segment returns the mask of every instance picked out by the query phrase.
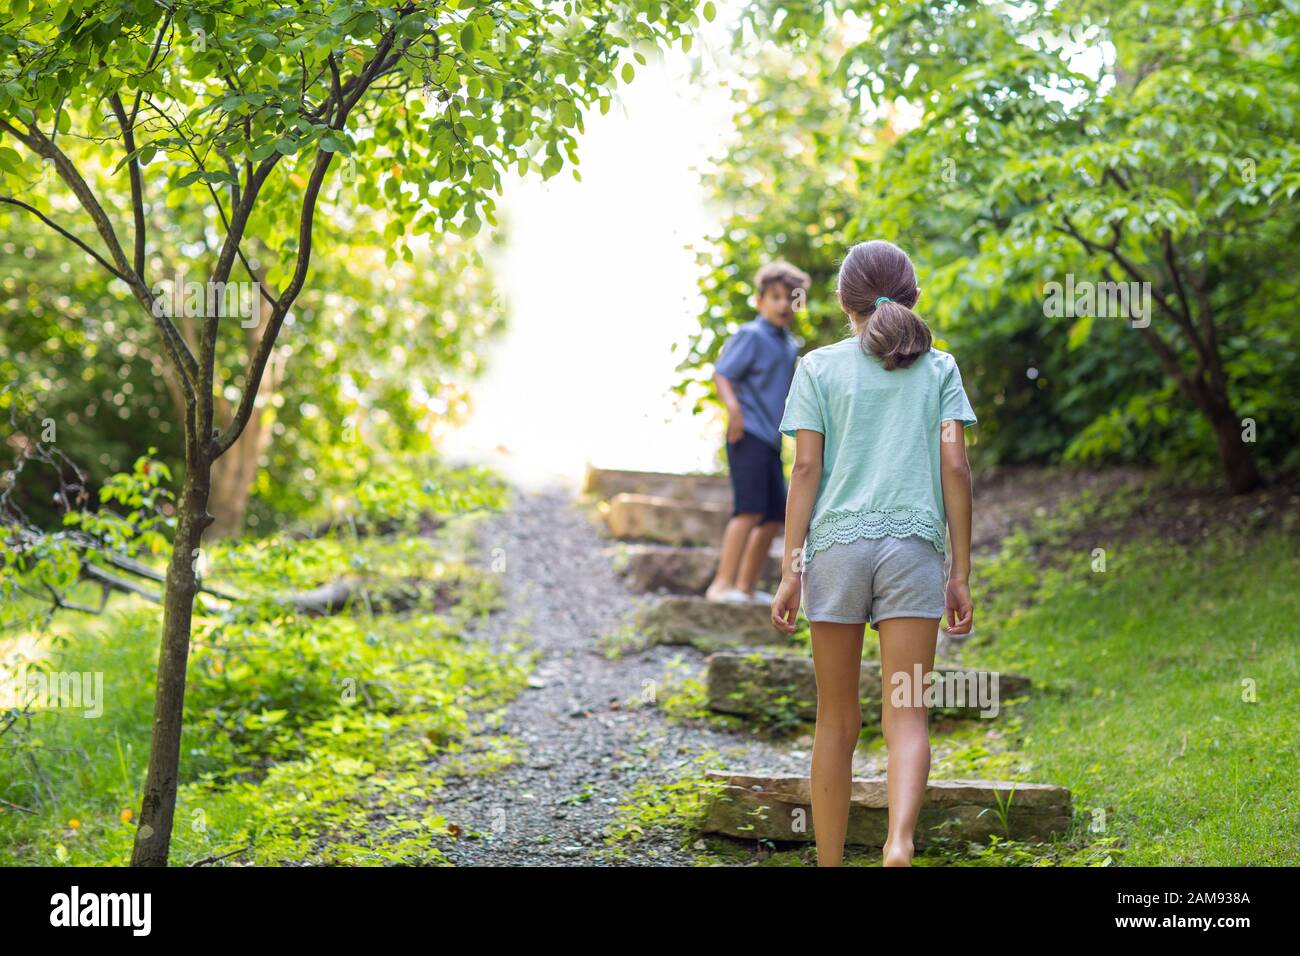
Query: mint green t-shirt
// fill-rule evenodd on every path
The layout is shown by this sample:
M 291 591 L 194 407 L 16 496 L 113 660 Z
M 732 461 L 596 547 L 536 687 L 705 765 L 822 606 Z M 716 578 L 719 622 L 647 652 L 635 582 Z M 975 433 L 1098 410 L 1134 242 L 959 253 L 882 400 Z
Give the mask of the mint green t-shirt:
M 966 394 L 956 360 L 948 353 L 933 347 L 906 368 L 885 370 L 877 358 L 865 352 L 856 335 L 804 354 L 798 361 L 779 431 L 793 437 L 800 428 L 824 434 L 823 471 L 804 549 L 804 562 L 832 544 L 850 542 L 859 538 L 923 536 L 944 554 L 946 521 L 940 471 L 941 422 L 952 419 L 969 426 L 977 420 Z

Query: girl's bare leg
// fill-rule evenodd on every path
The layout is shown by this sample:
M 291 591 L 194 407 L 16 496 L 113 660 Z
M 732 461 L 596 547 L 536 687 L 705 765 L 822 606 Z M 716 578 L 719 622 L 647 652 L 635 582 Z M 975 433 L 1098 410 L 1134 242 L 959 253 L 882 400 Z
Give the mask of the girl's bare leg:
M 879 621 L 883 691 L 882 722 L 887 749 L 888 833 L 881 862 L 885 866 L 910 866 L 913 853 L 913 836 L 927 784 L 931 758 L 928 724 L 928 709 L 922 704 L 913 707 L 913 690 L 923 696 L 926 684 L 915 687 L 916 664 L 923 678 L 933 669 L 939 618 L 900 618 Z M 905 700 L 897 707 L 892 699 L 896 686 L 906 689 Z M 905 683 L 897 685 L 890 680 L 895 673 L 906 674 Z
M 812 812 L 819 866 L 841 866 L 848 818 L 853 755 L 862 725 L 859 680 L 865 624 L 810 622 L 817 691 L 817 712 L 811 771 Z

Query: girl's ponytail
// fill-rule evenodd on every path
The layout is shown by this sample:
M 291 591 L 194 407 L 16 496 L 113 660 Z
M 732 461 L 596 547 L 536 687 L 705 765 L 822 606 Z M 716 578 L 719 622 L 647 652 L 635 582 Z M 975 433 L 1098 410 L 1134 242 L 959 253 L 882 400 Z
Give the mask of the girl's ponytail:
M 841 266 L 837 283 L 841 306 L 861 324 L 860 339 L 864 351 L 879 358 L 885 370 L 907 367 L 931 348 L 932 335 L 927 325 L 912 309 L 919 296 L 914 267 L 905 253 L 891 242 L 875 240 L 853 245 Z

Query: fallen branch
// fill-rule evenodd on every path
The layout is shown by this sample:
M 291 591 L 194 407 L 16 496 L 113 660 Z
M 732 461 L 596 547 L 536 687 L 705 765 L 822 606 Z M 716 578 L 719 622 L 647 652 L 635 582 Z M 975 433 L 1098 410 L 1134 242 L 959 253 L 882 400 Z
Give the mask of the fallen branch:
M 376 521 L 360 520 L 350 515 L 332 519 L 305 528 L 287 529 L 281 532 L 284 538 L 291 540 L 312 540 L 322 538 L 337 532 L 353 537 L 383 537 L 408 530 L 406 525 L 411 519 L 387 518 Z M 418 533 L 422 536 L 428 536 L 442 527 L 446 522 L 446 518 L 432 514 L 421 514 L 415 520 L 418 525 Z
M 251 844 L 223 854 L 211 856 L 192 862 L 190 866 L 195 867 L 204 865 L 215 862 L 244 853 L 251 849 Z
M 80 569 L 81 577 L 99 584 L 104 588 L 104 597 L 98 613 L 103 611 L 108 591 L 117 591 L 136 595 L 156 604 L 162 603 L 161 595 L 123 578 L 108 573 L 88 563 L 83 562 Z M 83 610 L 87 609 L 65 605 L 61 605 L 70 609 Z
M 270 598 L 271 602 L 314 616 L 323 616 L 341 613 L 359 602 L 372 612 L 393 613 L 412 609 L 431 599 L 436 610 L 449 604 L 449 583 L 411 577 L 395 583 L 368 584 L 359 579 L 346 577 L 331 581 L 309 590 Z

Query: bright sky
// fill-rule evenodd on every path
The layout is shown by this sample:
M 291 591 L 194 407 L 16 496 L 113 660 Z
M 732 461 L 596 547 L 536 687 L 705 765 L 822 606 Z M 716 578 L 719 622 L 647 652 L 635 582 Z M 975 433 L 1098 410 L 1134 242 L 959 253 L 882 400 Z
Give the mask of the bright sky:
M 588 461 L 599 466 L 681 471 L 718 469 L 724 426 L 721 419 L 691 415 L 687 404 L 666 391 L 676 378 L 674 368 L 702 309 L 693 254 L 683 247 L 716 230 L 716 214 L 707 209 L 695 169 L 717 154 L 732 127 L 729 91 L 721 85 L 734 8 L 720 7 L 718 16 L 694 42 L 712 76 L 694 84 L 688 74 L 689 57 L 676 50 L 641 68 L 630 86 L 622 86 L 608 114 L 588 113 L 579 146 L 581 184 L 566 169 L 545 184 L 538 177 L 506 180 L 500 207 L 510 245 L 495 267 L 508 305 L 508 331 L 496 347 L 485 351 L 486 373 L 470 388 L 475 410 L 470 421 L 443 444 L 448 459 L 486 462 L 526 488 L 580 480 Z
M 696 38 L 693 53 L 702 53 L 706 74 L 699 82 L 689 77 L 690 56 L 674 51 L 639 68 L 631 86 L 620 86 L 609 114 L 588 113 L 579 146 L 581 184 L 566 169 L 551 180 L 507 178 L 500 210 L 510 243 L 495 269 L 508 303 L 508 331 L 498 346 L 485 350 L 486 374 L 470 388 L 475 411 L 468 424 L 443 442 L 448 458 L 488 463 L 524 487 L 580 480 L 587 465 L 677 471 L 720 469 L 725 425 L 721 414 L 694 416 L 668 392 L 679 357 L 669 346 L 684 347 L 702 309 L 693 255 L 683 247 L 717 231 L 716 213 L 708 209 L 695 169 L 719 154 L 733 128 L 727 79 L 736 75 L 728 47 L 741 2 L 729 0 Z M 1104 57 L 1092 41 L 1074 46 L 1075 66 L 1095 74 Z M 903 129 L 916 120 L 901 101 L 896 121 Z

